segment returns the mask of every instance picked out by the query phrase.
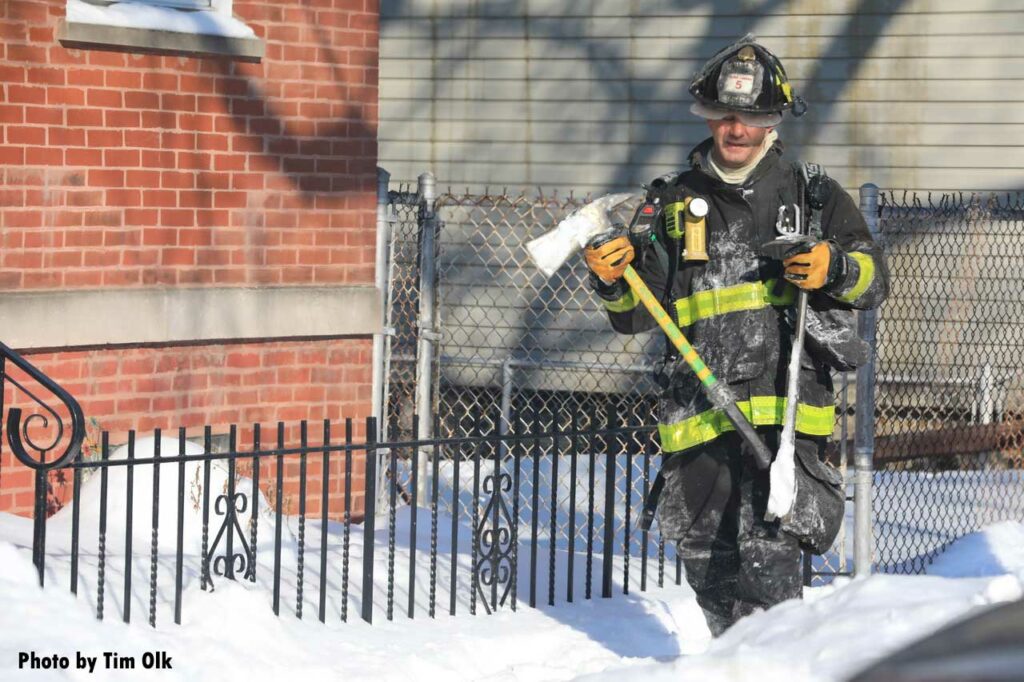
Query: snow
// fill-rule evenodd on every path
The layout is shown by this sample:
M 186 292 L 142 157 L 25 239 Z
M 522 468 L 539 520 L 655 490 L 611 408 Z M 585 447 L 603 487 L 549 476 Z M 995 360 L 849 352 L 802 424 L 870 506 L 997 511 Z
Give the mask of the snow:
M 960 539 L 944 553 L 938 556 L 928 570 L 929 574 L 949 577 L 985 577 L 996 576 L 1011 572 L 1017 567 L 1024 566 L 1024 526 L 1014 522 L 1003 522 L 989 526 L 984 532 L 971 533 Z
M 67 0 L 66 18 L 69 22 L 140 29 L 241 38 L 254 38 L 255 34 L 252 29 L 229 14 L 213 10 L 189 11 L 137 2 L 115 2 L 109 5 L 95 5 L 83 0 Z
M 341 558 L 345 548 L 344 526 L 328 523 L 326 625 L 318 622 L 320 524 L 306 520 L 301 620 L 296 617 L 299 520 L 285 517 L 281 526 L 284 570 L 280 618 L 271 611 L 274 516 L 263 499 L 258 506 L 259 555 L 255 582 L 214 577 L 215 590 L 202 590 L 198 576 L 198 508 L 186 504 L 182 625 L 173 624 L 177 465 L 164 465 L 160 473 L 161 507 L 156 628 L 148 626 L 151 504 L 145 481 L 151 481 L 152 468 L 135 472 L 136 525 L 133 529 L 131 625 L 121 622 L 124 567 L 124 467 L 110 470 L 103 621 L 96 621 L 98 559 L 95 548 L 100 476 L 93 475 L 83 484 L 82 535 L 78 597 L 69 593 L 68 510 L 62 510 L 48 522 L 46 588 L 39 589 L 30 551 L 31 520 L 0 513 L 0 679 L 158 679 L 162 680 L 287 679 L 298 673 L 305 679 L 384 680 L 710 680 L 841 680 L 888 653 L 978 609 L 1024 597 L 1024 523 L 1000 522 L 955 541 L 930 565 L 928 576 L 875 575 L 866 579 L 839 578 L 826 586 L 805 589 L 805 596 L 744 619 L 719 639 L 711 640 L 690 588 L 668 581 L 659 589 L 652 574 L 646 593 L 638 589 L 637 557 L 633 557 L 629 595 L 622 595 L 622 558 L 616 562 L 614 598 L 599 598 L 599 565 L 595 567 L 595 597 L 583 599 L 585 554 L 576 555 L 575 603 L 566 603 L 565 550 L 560 550 L 555 606 L 547 606 L 547 572 L 537 589 L 539 609 L 527 606 L 527 551 L 521 546 L 517 611 L 507 607 L 488 616 L 478 601 L 476 616 L 469 614 L 471 529 L 458 524 L 457 615 L 448 615 L 452 518 L 440 515 L 436 618 L 429 618 L 430 510 L 421 509 L 414 532 L 410 508 L 400 508 L 396 522 L 394 620 L 387 620 L 388 517 L 378 518 L 375 542 L 375 623 L 361 622 L 362 527 L 351 526 L 348 623 L 341 622 Z M 44 657 L 67 656 L 69 670 L 18 669 L 20 652 Z M 138 668 L 130 673 L 104 668 L 103 652 L 134 657 Z M 140 670 L 144 652 L 164 652 L 172 658 L 170 670 Z M 414 619 L 407 616 L 410 561 L 416 565 Z M 202 478 L 202 465 L 186 466 L 186 498 Z M 211 467 L 211 490 L 223 490 L 227 473 L 218 465 Z M 79 657 L 97 657 L 95 673 L 74 669 Z M 153 441 L 139 440 L 135 456 L 145 457 Z M 163 453 L 177 453 L 175 440 L 161 441 Z M 540 565 L 547 567 L 547 544 L 542 545 Z M 413 531 L 418 542 L 415 554 L 409 547 Z

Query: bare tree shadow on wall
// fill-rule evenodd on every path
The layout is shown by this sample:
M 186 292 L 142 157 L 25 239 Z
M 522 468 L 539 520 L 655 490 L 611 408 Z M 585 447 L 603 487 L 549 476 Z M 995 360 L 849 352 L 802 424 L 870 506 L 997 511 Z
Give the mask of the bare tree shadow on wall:
M 578 25 L 590 15 L 593 3 L 588 0 L 576 0 L 566 4 L 559 14 L 569 17 L 562 21 L 530 22 L 530 14 L 521 0 L 507 0 L 486 5 L 487 21 L 480 21 L 475 5 L 464 15 L 431 16 L 435 37 L 472 35 L 480 42 L 496 37 L 499 20 L 492 17 L 508 17 L 507 21 L 524 22 L 525 35 L 538 42 L 551 41 L 573 49 L 596 69 L 588 76 L 592 87 L 603 91 L 601 101 L 611 99 L 624 81 L 630 88 L 639 87 L 632 73 L 631 57 L 621 43 L 611 43 L 599 37 L 580 35 Z M 862 0 L 852 9 L 808 77 L 801 82 L 800 92 L 824 93 L 835 86 L 826 79 L 829 61 L 848 59 L 850 72 L 854 74 L 880 39 L 893 15 L 904 5 L 905 1 Z M 676 0 L 661 12 L 698 12 L 708 15 L 707 27 L 699 37 L 698 46 L 685 57 L 701 62 L 746 31 L 754 28 L 756 22 L 787 7 L 784 0 L 767 0 L 750 10 L 723 3 L 711 3 Z M 607 183 L 608 189 L 626 188 L 637 192 L 639 183 L 650 179 L 636 177 L 637 169 L 643 166 L 642 152 L 664 141 L 663 125 L 629 125 L 629 145 L 625 162 L 615 167 Z M 555 324 L 563 313 L 555 301 L 555 288 L 547 286 L 537 290 L 542 302 L 525 310 L 521 328 L 527 331 L 506 349 L 513 354 L 533 343 L 531 329 L 545 329 Z M 809 102 L 810 113 L 792 126 L 792 138 L 797 142 L 788 155 L 797 159 L 803 146 L 813 145 L 835 109 L 838 99 L 832 98 Z M 462 58 L 448 50 L 444 59 L 432 58 L 432 78 L 422 80 L 412 97 L 421 103 L 445 95 L 431 90 L 436 86 L 447 87 L 466 61 L 471 60 L 471 50 Z M 412 0 L 382 0 L 382 26 L 401 21 L 415 10 Z M 622 123 L 618 117 L 608 117 L 597 125 L 594 145 L 611 138 Z M 571 107 L 566 107 L 559 138 L 568 140 L 577 120 L 571 117 Z M 669 98 L 676 102 L 689 103 L 688 78 L 678 80 L 677 91 Z M 678 140 L 678 167 L 684 167 L 686 152 L 700 140 Z M 565 333 L 551 351 L 560 353 L 571 351 L 576 338 Z M 469 145 L 463 160 L 488 158 L 486 143 L 480 143 L 476 151 Z M 736 31 L 737 20 L 749 20 L 745 30 Z M 684 106 L 679 115 L 684 119 L 691 116 Z M 861 39 L 849 42 L 847 36 L 854 33 Z M 631 102 L 624 106 L 639 107 L 645 104 Z M 671 71 L 671 59 L 666 62 L 666 73 Z M 532 184 L 532 178 L 524 178 L 524 184 Z M 615 333 L 607 331 L 609 342 Z M 534 172 L 527 161 L 527 172 Z M 775 48 L 783 55 L 787 50 Z
M 630 45 L 643 46 L 643 35 L 623 45 L 581 32 L 578 27 L 591 15 L 592 0 L 574 0 L 558 10 L 564 21 L 530 21 L 550 15 L 531 14 L 521 0 L 487 3 L 485 21 L 481 19 L 476 3 L 471 3 L 466 13 L 437 16 L 415 14 L 412 0 L 383 0 L 381 5 L 382 29 L 411 15 L 431 20 L 436 38 L 434 54 L 419 56 L 432 60 L 432 77 L 421 80 L 411 98 L 423 103 L 445 95 L 444 91 L 433 92 L 434 87 L 446 88 L 465 63 L 474 60 L 471 49 L 463 55 L 449 48 L 440 59 L 437 54 L 442 37 L 471 35 L 478 45 L 499 37 L 499 29 L 508 22 L 524 23 L 524 37 L 543 45 L 545 41 L 576 51 L 579 59 L 593 65 L 595 71 L 586 75 L 589 85 L 603 93 L 594 102 L 612 101 L 624 82 L 631 89 L 645 86 L 632 73 Z M 781 14 L 788 4 L 783 0 L 767 0 L 750 9 L 734 3 L 715 3 L 675 0 L 659 10 L 659 14 L 699 14 L 707 17 L 707 27 L 698 37 L 697 48 L 666 57 L 664 73 L 678 83 L 676 93 L 668 93 L 668 100 L 686 105 L 692 100 L 687 91 L 690 73 L 679 79 L 677 59 L 695 60 L 698 64 L 769 16 Z M 850 73 L 855 73 L 882 36 L 893 17 L 907 1 L 861 0 L 850 10 L 807 78 L 801 80 L 800 92 L 824 93 L 837 89 L 827 79 L 827 66 L 833 61 L 846 60 Z M 628 155 L 606 182 L 607 189 L 634 188 L 650 178 L 636 176 L 642 151 L 664 140 L 664 125 L 640 125 L 630 124 Z M 802 144 L 813 144 L 835 109 L 838 101 L 834 97 L 810 102 L 810 113 L 788 132 Z M 592 141 L 595 148 L 610 138 L 623 121 L 609 117 L 599 123 Z M 565 107 L 561 139 L 568 139 L 572 128 L 579 124 L 572 115 L 573 107 Z M 686 151 L 701 139 L 676 141 L 680 168 L 685 164 Z M 486 143 L 479 143 L 479 153 L 470 145 L 461 160 L 486 159 Z M 767 40 L 779 55 L 791 52 L 778 38 Z M 622 105 L 630 108 L 654 105 L 640 101 Z M 544 63 L 546 57 L 530 57 L 531 66 Z M 683 105 L 679 117 L 688 120 L 692 117 Z M 523 185 L 537 185 L 533 177 L 523 178 Z M 791 36 L 788 40 L 799 41 L 803 36 Z
M 346 95 L 349 87 L 374 88 L 376 84 L 352 79 L 363 73 L 363 67 L 376 69 L 379 64 L 352 64 L 333 43 L 330 32 L 317 21 L 316 10 L 309 0 L 304 0 L 303 7 L 307 20 L 303 27 L 309 27 L 315 37 L 314 43 L 303 43 L 304 49 L 313 50 L 319 59 L 292 65 L 299 71 L 300 80 L 288 81 L 303 93 L 295 98 L 308 106 L 312 115 L 284 113 L 276 97 L 267 94 L 265 84 L 271 79 L 254 75 L 255 67 L 228 60 L 215 60 L 219 75 L 225 79 L 219 94 L 228 99 L 227 112 L 235 126 L 234 134 L 259 142 L 253 153 L 262 157 L 284 177 L 305 202 L 312 205 L 318 195 L 331 195 L 344 193 L 375 192 L 377 119 L 368 115 L 367 106 L 377 107 L 377 100 L 359 103 Z M 326 100 L 321 100 L 319 93 L 323 89 L 334 90 Z M 274 63 L 264 57 L 263 68 L 267 69 Z M 304 69 L 310 71 L 310 77 L 302 77 Z

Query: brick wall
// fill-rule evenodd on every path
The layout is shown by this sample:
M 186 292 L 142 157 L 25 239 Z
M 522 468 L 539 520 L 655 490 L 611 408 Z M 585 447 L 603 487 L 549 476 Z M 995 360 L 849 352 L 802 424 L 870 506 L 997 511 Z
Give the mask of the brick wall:
M 226 59 L 64 48 L 54 36 L 64 12 L 64 0 L 7 0 L 0 9 L 0 291 L 167 286 L 366 285 L 373 282 L 376 163 L 378 0 L 277 0 L 261 2 L 234 1 L 234 12 L 265 41 L 266 57 L 258 64 Z M 88 418 L 95 418 L 117 443 L 129 429 L 188 427 L 192 436 L 206 423 L 223 433 L 227 424 L 366 416 L 369 412 L 370 342 L 361 337 L 311 341 L 272 341 L 50 353 L 28 357 L 78 397 Z M 26 512 L 25 490 L 29 475 L 4 448 L 0 461 L 0 509 Z
M 190 58 L 65 49 L 53 37 L 65 0 L 11 1 L 2 4 L 0 63 L 3 99 L 0 105 L 0 164 L 3 168 L 3 251 L 0 287 L 27 288 L 216 284 L 366 283 L 372 281 L 377 109 L 377 0 L 307 3 L 298 0 L 234 3 L 235 12 L 266 40 L 266 58 L 258 65 L 213 58 Z

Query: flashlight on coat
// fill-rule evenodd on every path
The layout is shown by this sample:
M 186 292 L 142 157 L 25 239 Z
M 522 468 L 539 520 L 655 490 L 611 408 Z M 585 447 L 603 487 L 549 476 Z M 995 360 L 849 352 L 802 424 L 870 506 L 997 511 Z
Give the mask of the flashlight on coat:
M 684 256 L 684 261 L 708 261 L 707 246 L 706 218 L 709 208 L 707 201 L 700 197 L 685 199 L 684 230 L 684 245 L 685 249 Z
M 683 239 L 685 248 L 683 257 L 684 261 L 706 261 L 710 259 L 707 253 L 706 217 L 709 210 L 708 202 L 700 197 L 686 197 L 681 201 L 672 203 L 666 209 L 666 231 L 669 237 L 676 239 Z

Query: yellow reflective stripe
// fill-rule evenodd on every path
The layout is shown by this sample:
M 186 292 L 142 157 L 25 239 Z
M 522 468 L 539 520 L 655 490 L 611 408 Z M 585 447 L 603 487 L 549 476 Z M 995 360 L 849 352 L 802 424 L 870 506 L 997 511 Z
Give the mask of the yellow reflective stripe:
M 613 301 L 602 300 L 604 305 L 608 311 L 618 313 L 630 311 L 637 307 L 639 300 L 631 288 L 621 297 Z
M 797 408 L 796 429 L 804 433 L 823 436 L 830 435 L 833 431 L 835 420 L 835 410 L 834 405 L 818 406 L 798 402 Z M 750 402 L 752 408 L 751 421 L 755 426 L 768 425 L 780 425 L 784 422 L 785 409 L 787 401 L 786 397 L 770 396 L 752 396 Z
M 738 311 L 756 309 L 766 307 L 763 282 L 751 282 L 728 287 L 698 292 L 676 301 L 675 305 L 680 326 L 688 326 L 701 319 Z
M 777 296 L 773 294 L 777 279 L 769 279 L 764 282 L 765 292 L 765 300 L 770 304 L 774 306 L 787 306 L 793 304 L 796 299 L 797 287 L 789 282 L 784 282 L 782 293 Z
M 704 412 L 682 421 L 671 424 L 659 424 L 658 428 L 662 451 L 667 453 L 681 451 L 713 440 L 723 433 L 733 428 L 722 411 L 716 409 Z
M 726 432 L 735 430 L 722 410 L 712 409 L 681 421 L 670 424 L 659 424 L 659 433 L 663 451 L 676 452 L 709 442 Z M 781 425 L 784 419 L 786 398 L 777 396 L 753 396 L 750 401 L 738 401 L 737 405 L 743 414 L 756 426 Z M 835 406 L 815 406 L 799 402 L 797 408 L 796 428 L 798 432 L 816 436 L 829 436 L 834 430 Z
M 676 300 L 675 305 L 680 326 L 688 326 L 699 320 L 738 311 L 759 309 L 769 305 L 790 305 L 795 299 L 795 287 L 788 283 L 781 297 L 772 295 L 776 280 L 771 279 L 764 282 L 753 282 L 698 292 L 687 297 Z
M 841 301 L 848 303 L 852 303 L 864 293 L 868 288 L 873 280 L 875 272 L 875 265 L 870 255 L 860 252 L 851 252 L 849 256 L 859 264 L 859 275 L 857 281 L 852 289 L 844 295 L 835 297 Z
M 775 71 L 774 80 L 780 87 L 786 101 L 787 103 L 793 103 L 792 88 L 780 66 L 777 65 Z

